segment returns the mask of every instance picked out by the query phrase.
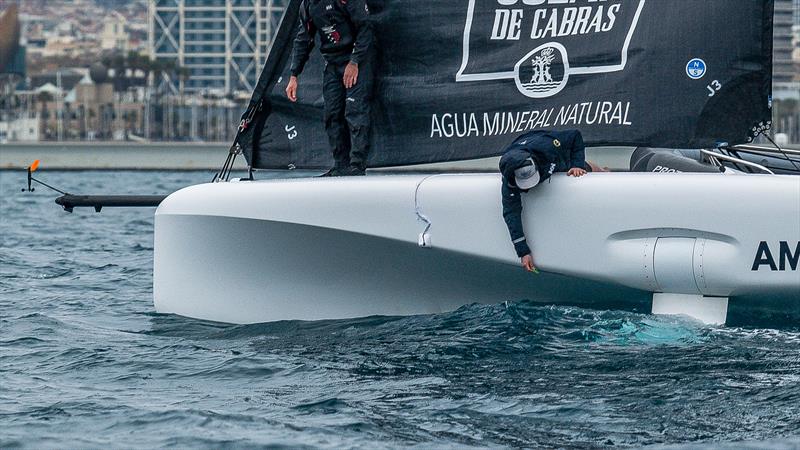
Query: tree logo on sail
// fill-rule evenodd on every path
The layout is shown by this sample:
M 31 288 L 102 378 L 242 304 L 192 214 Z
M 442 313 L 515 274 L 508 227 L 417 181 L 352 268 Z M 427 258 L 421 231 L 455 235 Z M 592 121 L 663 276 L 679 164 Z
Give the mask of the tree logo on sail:
M 568 78 L 568 61 L 566 55 L 566 49 L 559 43 L 549 43 L 535 49 L 517 63 L 514 70 L 516 84 L 521 93 L 532 98 L 545 98 L 556 94 L 566 86 Z
M 555 58 L 553 54 L 554 50 L 552 47 L 548 47 L 541 51 L 539 55 L 535 56 L 532 61 L 533 71 L 533 77 L 531 78 L 530 85 L 539 86 L 548 84 L 552 84 L 552 77 L 550 74 L 550 66 Z
M 456 82 L 475 82 L 513 79 L 520 93 L 530 98 L 545 98 L 554 96 L 563 90 L 571 77 L 624 71 L 628 62 L 628 52 L 644 7 L 646 0 L 484 0 L 469 0 L 466 25 L 464 29 L 461 65 L 456 75 Z

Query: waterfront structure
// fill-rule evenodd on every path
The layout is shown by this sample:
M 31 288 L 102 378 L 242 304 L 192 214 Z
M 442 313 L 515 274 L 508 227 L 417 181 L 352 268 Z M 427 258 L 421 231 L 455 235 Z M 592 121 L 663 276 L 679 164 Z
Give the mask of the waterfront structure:
M 149 41 L 148 46 L 151 58 L 172 63 L 185 69 L 181 76 L 166 80 L 174 92 L 219 92 L 227 94 L 238 92 L 251 93 L 267 54 L 268 48 L 285 9 L 286 0 L 152 0 L 149 4 Z

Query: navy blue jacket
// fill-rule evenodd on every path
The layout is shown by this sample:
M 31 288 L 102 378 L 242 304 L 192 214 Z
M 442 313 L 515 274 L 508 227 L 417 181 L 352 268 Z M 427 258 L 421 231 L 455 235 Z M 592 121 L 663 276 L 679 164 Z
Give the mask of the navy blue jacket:
M 350 62 L 357 64 L 364 60 L 374 38 L 368 7 L 365 0 L 305 0 L 300 4 L 299 23 L 293 49 L 291 68 L 291 74 L 296 76 L 301 73 L 309 57 L 314 45 L 315 34 L 319 34 L 320 42 L 320 51 L 326 59 L 335 58 L 340 59 L 348 54 Z
M 506 150 L 500 160 L 500 169 L 502 176 L 502 194 L 503 216 L 508 228 L 513 243 L 518 256 L 522 257 L 531 253 L 530 249 L 526 240 L 522 224 L 522 208 L 521 193 L 524 191 L 516 187 L 514 175 L 515 170 L 527 164 L 528 158 L 532 158 L 536 163 L 542 181 L 547 180 L 554 172 L 566 172 L 572 168 L 579 168 L 590 170 L 585 160 L 585 148 L 581 133 L 577 130 L 554 131 L 542 130 L 536 130 L 524 134 L 517 138 Z

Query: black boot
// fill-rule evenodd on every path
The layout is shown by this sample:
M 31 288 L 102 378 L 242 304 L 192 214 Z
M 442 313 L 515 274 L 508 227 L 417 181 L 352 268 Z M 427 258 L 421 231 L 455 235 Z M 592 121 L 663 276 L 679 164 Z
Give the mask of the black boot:
M 333 177 L 344 176 L 348 170 L 347 168 L 343 169 L 336 167 L 335 167 L 320 175 L 318 176 L 321 177 Z
M 340 174 L 342 176 L 364 176 L 366 171 L 362 168 L 357 166 L 350 166 L 350 167 L 342 170 Z

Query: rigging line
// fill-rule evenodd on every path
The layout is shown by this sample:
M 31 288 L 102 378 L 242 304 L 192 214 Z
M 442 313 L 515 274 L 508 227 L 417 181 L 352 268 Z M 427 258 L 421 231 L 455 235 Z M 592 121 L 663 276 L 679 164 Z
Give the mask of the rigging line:
M 214 181 L 221 182 L 228 182 L 234 166 L 237 156 L 242 152 L 240 144 L 237 141 L 231 148 L 224 164 L 221 170 L 215 177 Z
M 220 182 L 224 180 L 225 174 L 227 171 L 233 157 L 233 153 L 229 151 L 229 152 L 224 163 L 217 176 L 217 177 L 216 181 Z
M 230 155 L 228 154 L 225 161 L 219 171 L 215 173 L 213 178 L 212 179 L 211 183 L 216 183 L 220 177 L 220 175 L 223 169 L 227 164 L 228 160 L 230 159 Z
M 240 146 L 238 142 L 231 148 L 231 159 L 229 164 L 226 170 L 224 182 L 229 182 L 231 174 L 237 157 L 240 152 Z
M 225 171 L 227 167 L 230 162 L 231 156 L 230 152 L 227 156 L 225 161 L 223 165 L 214 177 L 212 181 L 213 182 L 223 181 L 222 180 Z
M 227 171 L 224 182 L 229 182 L 230 178 L 236 159 L 238 155 L 238 151 L 237 153 L 234 153 Z
M 755 173 L 753 169 L 747 166 L 743 166 L 735 162 L 731 162 L 736 170 L 739 170 L 743 172 Z M 733 156 L 739 159 L 743 159 L 740 153 L 732 148 L 727 149 L 728 154 Z
M 35 178 L 31 177 L 31 180 L 36 182 L 46 187 L 59 193 L 63 195 L 69 195 L 67 192 L 60 190 L 45 183 Z
M 799 173 L 800 171 L 800 166 L 798 166 L 795 160 L 791 159 L 785 151 L 767 134 L 765 133 L 764 135 L 766 139 L 774 145 L 781 153 L 794 167 Z

